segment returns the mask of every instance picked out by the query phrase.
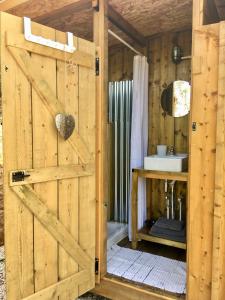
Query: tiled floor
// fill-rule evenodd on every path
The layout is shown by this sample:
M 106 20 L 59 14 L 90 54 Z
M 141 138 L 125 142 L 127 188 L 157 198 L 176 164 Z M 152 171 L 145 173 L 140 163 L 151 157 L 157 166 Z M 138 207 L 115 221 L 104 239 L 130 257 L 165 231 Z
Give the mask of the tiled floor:
M 165 291 L 173 293 L 178 294 L 184 295 L 186 290 L 186 264 L 185 262 L 153 254 L 127 248 L 121 247 L 117 245 L 113 245 L 108 251 L 107 263 L 107 267 L 108 273 L 121 278 L 133 281 L 133 282 L 142 284 Z

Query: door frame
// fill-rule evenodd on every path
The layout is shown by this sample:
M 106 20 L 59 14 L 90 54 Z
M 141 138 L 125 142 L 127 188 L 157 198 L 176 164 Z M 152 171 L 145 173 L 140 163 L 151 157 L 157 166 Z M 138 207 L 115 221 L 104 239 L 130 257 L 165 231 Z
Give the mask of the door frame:
M 103 2 L 98 0 L 98 8 L 94 13 L 95 16 L 94 27 L 96 45 L 99 47 L 99 51 L 103 54 L 104 71 L 100 72 L 101 79 L 98 80 L 99 88 L 98 101 L 104 106 L 99 117 L 101 119 L 103 130 L 98 132 L 98 137 L 101 141 L 101 143 L 105 143 L 105 137 L 103 133 L 106 129 L 107 122 L 106 117 L 106 106 L 108 77 L 106 70 L 108 69 L 107 59 L 108 55 L 107 37 L 106 39 L 108 27 L 105 19 L 107 8 L 107 1 Z M 107 195 L 103 193 L 99 199 L 100 213 L 98 224 L 100 225 L 101 238 L 98 242 L 102 254 L 100 266 L 101 281 L 99 286 L 98 284 L 94 291 L 104 296 L 117 295 L 119 299 L 121 294 L 131 291 L 135 288 L 135 294 L 137 293 L 140 297 L 143 296 L 143 288 L 131 284 L 123 283 L 121 280 L 111 279 L 106 275 L 106 231 L 107 220 L 106 218 L 107 212 L 103 207 L 107 204 L 103 202 Z M 207 281 L 205 283 L 201 283 L 199 278 L 196 278 L 196 282 L 191 281 L 192 276 L 190 268 L 190 265 L 194 258 L 193 254 L 195 247 L 195 242 L 190 243 L 190 223 L 193 216 L 189 210 L 190 204 L 189 202 L 188 213 L 188 218 L 189 222 L 187 230 L 188 230 L 188 235 L 187 239 L 188 249 L 187 271 L 188 283 L 186 299 L 190 299 L 188 295 L 197 292 L 203 289 L 206 290 L 208 295 L 212 292 L 209 287 Z M 193 3 L 193 35 L 195 30 L 200 30 L 201 25 L 204 30 L 211 27 L 213 31 L 217 25 L 204 25 L 204 0 L 195 0 Z M 171 296 L 167 296 L 157 295 L 157 293 L 149 293 L 148 295 L 149 299 L 175 299 Z M 192 64 L 192 76 L 198 67 L 200 62 L 195 60 Z M 102 165 L 106 165 L 107 161 L 105 160 L 106 154 L 102 153 L 100 160 Z M 189 125 L 190 138 L 192 134 L 192 123 L 196 120 L 190 120 Z M 103 184 L 102 178 L 98 177 L 98 185 L 106 184 L 106 180 Z M 210 68 L 208 71 L 208 77 L 212 76 L 214 80 L 215 70 L 214 68 L 214 74 L 210 73 Z M 211 174 L 211 185 L 214 186 L 214 174 Z M 213 228 L 213 219 L 212 214 L 209 221 L 211 226 Z M 98 25 L 101 19 L 103 27 L 99 29 Z M 193 54 L 195 47 L 195 42 L 193 39 Z M 195 96 L 191 101 L 199 101 Z M 212 142 L 215 141 L 215 136 L 211 136 Z M 198 228 L 192 227 L 192 233 L 194 229 L 198 232 Z M 207 268 L 210 268 L 210 262 L 207 262 Z M 215 93 L 214 86 L 210 92 Z M 214 124 L 216 112 L 215 111 L 214 120 L 211 124 Z M 210 260 L 213 254 L 209 253 Z M 101 39 L 101 44 L 99 41 L 100 37 L 105 37 Z M 103 152 L 108 148 L 104 147 Z M 189 176 L 189 179 L 193 180 L 193 178 Z M 207 279 L 211 282 L 211 277 Z M 189 188 L 189 195 L 190 193 L 190 186 Z M 207 232 L 205 237 L 207 239 Z M 188 203 L 190 200 L 188 197 Z

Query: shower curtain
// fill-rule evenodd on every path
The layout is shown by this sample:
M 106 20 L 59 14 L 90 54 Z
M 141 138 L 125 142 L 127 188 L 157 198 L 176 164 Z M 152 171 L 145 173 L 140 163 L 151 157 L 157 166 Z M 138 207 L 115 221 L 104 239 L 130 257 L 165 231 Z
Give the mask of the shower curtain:
M 144 158 L 147 154 L 148 142 L 148 65 L 147 58 L 143 56 L 134 56 L 133 75 L 133 96 L 132 111 L 131 134 L 131 161 L 130 165 L 132 171 L 133 168 L 143 167 L 144 162 Z M 139 178 L 138 185 L 138 229 L 142 228 L 146 219 L 146 180 L 142 178 Z M 131 181 L 130 187 L 129 208 L 129 224 L 128 228 L 129 232 L 129 238 L 131 241 L 132 234 L 131 230 L 132 226 L 131 221 L 131 191 L 132 179 Z

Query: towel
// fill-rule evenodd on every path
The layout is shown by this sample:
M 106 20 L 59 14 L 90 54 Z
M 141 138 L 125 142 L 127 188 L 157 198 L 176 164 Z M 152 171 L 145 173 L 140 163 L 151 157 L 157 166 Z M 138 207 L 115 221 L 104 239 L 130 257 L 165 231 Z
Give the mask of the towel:
M 179 231 L 176 231 L 168 229 L 160 228 L 154 225 L 151 229 L 150 232 L 150 234 L 154 233 L 155 234 L 160 233 L 158 234 L 163 234 L 172 236 L 177 237 L 181 237 L 185 236 L 185 230 L 183 229 Z
M 175 231 L 181 231 L 184 227 L 184 223 L 183 221 L 168 219 L 161 217 L 156 221 L 157 222 L 153 225 L 163 229 L 167 229 Z
M 175 241 L 180 242 L 185 242 L 186 240 L 186 230 L 185 230 L 183 222 L 181 222 L 177 220 L 168 220 L 164 218 L 159 218 L 155 224 L 152 227 L 149 233 L 150 235 Z
M 161 238 L 173 241 L 184 243 L 186 242 L 186 237 L 184 232 L 184 235 L 182 236 L 175 236 L 170 234 L 158 233 L 159 232 L 155 233 L 150 232 L 150 235 Z

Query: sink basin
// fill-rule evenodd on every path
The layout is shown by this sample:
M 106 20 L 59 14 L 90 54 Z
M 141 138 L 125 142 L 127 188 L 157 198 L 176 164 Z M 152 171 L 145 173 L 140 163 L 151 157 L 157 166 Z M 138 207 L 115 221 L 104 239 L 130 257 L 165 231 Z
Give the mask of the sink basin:
M 180 172 L 187 171 L 188 163 L 188 155 L 186 154 L 176 154 L 178 155 L 174 155 L 168 156 L 170 155 L 164 156 L 152 155 L 144 158 L 144 169 L 148 170 L 161 171 L 176 172 Z

